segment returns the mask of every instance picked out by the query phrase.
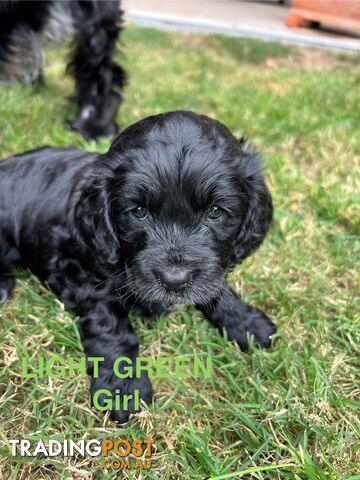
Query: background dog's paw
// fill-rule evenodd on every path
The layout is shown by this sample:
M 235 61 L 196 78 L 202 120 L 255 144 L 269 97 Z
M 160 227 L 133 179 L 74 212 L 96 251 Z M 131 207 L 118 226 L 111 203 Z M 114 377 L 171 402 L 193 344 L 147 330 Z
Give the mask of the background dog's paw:
M 227 329 L 227 335 L 230 340 L 235 340 L 243 351 L 247 351 L 249 347 L 248 335 L 252 335 L 256 344 L 261 347 L 268 348 L 271 346 L 271 336 L 276 332 L 277 328 L 275 325 L 262 311 L 252 307 L 248 307 L 248 309 L 245 321 L 238 324 L 232 328 Z
M 90 391 L 92 406 L 110 407 L 103 411 L 105 412 L 110 411 L 110 418 L 114 421 L 120 424 L 127 422 L 129 418 L 130 414 L 141 412 L 141 407 L 137 404 L 136 397 L 148 404 L 152 402 L 152 389 L 150 380 L 144 373 L 141 378 L 131 378 L 123 379 L 117 378 L 112 372 L 107 379 L 103 374 L 98 378 L 92 380 Z M 124 409 L 124 395 L 131 395 L 132 397 Z M 101 389 L 106 389 L 109 393 L 104 393 L 97 396 L 95 401 L 94 395 Z M 117 408 L 116 401 L 120 401 L 120 408 Z
M 114 122 L 110 122 L 106 124 L 102 125 L 97 124 L 89 120 L 85 120 L 81 118 L 78 118 L 73 120 L 66 120 L 65 123 L 66 126 L 75 131 L 85 138 L 86 140 L 90 140 L 95 139 L 101 137 L 114 137 L 118 130 L 117 126 Z
M 12 277 L 0 277 L 0 304 L 4 303 L 10 295 L 15 285 L 15 279 Z

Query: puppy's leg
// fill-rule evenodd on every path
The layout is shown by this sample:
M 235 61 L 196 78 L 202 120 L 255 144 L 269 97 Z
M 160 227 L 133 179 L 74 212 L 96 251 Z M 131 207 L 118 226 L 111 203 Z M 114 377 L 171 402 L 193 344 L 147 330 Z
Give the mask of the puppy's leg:
M 198 308 L 202 311 L 209 321 L 215 325 L 223 334 L 224 329 L 229 340 L 235 340 L 239 345 L 242 350 L 246 351 L 248 348 L 248 334 L 253 335 L 257 344 L 263 347 L 270 347 L 271 343 L 271 336 L 276 332 L 276 327 L 268 317 L 260 310 L 250 306 L 241 300 L 233 290 L 227 286 L 220 298 L 215 301 L 211 307 L 207 307 L 199 306 Z
M 5 302 L 10 295 L 15 286 L 15 279 L 12 275 L 10 269 L 11 264 L 19 259 L 19 255 L 16 249 L 10 246 L 6 240 L 3 237 L 0 231 L 0 304 Z
M 140 411 L 134 403 L 134 396 L 129 402 L 127 408 L 118 410 L 114 407 L 115 403 L 115 395 L 119 393 L 122 399 L 124 395 L 133 395 L 138 391 L 139 397 L 147 403 L 151 403 L 152 395 L 151 384 L 147 375 L 143 372 L 138 379 L 135 374 L 135 363 L 139 353 L 139 341 L 130 324 L 125 311 L 119 305 L 98 303 L 89 313 L 79 319 L 79 326 L 86 357 L 104 357 L 105 361 L 100 364 L 98 376 L 92 379 L 90 392 L 92 401 L 99 390 L 104 389 L 111 392 L 113 408 L 109 417 L 119 423 L 127 422 L 130 414 Z M 126 357 L 125 361 L 119 366 L 120 373 L 127 373 L 129 365 L 132 366 L 133 372 L 128 378 L 118 378 L 114 371 L 114 362 L 119 357 Z M 108 396 L 104 393 L 97 398 L 97 403 L 103 406 Z M 93 375 L 93 371 L 88 372 Z
M 148 320 L 154 320 L 160 316 L 162 314 L 166 312 L 166 311 L 160 304 L 152 303 L 144 304 L 146 303 L 141 303 L 139 304 L 135 304 L 132 308 L 133 311 L 138 315 Z

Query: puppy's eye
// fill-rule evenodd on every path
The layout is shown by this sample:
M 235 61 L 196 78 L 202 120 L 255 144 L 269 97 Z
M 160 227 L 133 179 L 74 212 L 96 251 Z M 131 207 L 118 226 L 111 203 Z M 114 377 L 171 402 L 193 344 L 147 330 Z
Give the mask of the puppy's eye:
M 137 219 L 142 219 L 146 218 L 147 214 L 148 214 L 148 210 L 145 208 L 140 206 L 131 211 L 132 216 L 136 218 Z
M 207 215 L 210 220 L 216 220 L 222 217 L 224 213 L 224 211 L 220 208 L 216 206 L 212 206 L 208 211 Z

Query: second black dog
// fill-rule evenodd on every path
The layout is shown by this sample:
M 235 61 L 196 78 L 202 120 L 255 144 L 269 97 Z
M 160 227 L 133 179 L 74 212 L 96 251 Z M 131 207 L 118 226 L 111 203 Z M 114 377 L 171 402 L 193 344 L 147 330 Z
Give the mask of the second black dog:
M 49 42 L 58 42 L 73 37 L 73 46 L 68 68 L 75 81 L 75 91 L 73 98 L 79 109 L 78 117 L 66 123 L 87 139 L 103 136 L 113 136 L 117 133 L 116 115 L 126 80 L 125 70 L 115 61 L 116 45 L 121 29 L 123 11 L 120 8 L 120 0 L 0 0 L 0 82 L 20 81 L 25 84 L 43 80 L 44 76 L 45 57 L 44 48 Z
M 272 206 L 270 194 L 264 182 L 257 153 L 241 140 L 237 140 L 223 125 L 207 117 L 190 112 L 178 111 L 147 118 L 127 128 L 116 138 L 107 154 L 86 153 L 74 148 L 42 148 L 0 161 L 0 301 L 5 301 L 15 284 L 8 268 L 15 262 L 27 267 L 49 285 L 80 318 L 78 322 L 86 355 L 106 358 L 98 377 L 92 381 L 91 394 L 102 388 L 127 394 L 139 390 L 141 398 L 147 402 L 151 401 L 151 385 L 147 376 L 122 380 L 113 375 L 113 360 L 123 355 L 134 360 L 139 354 L 139 341 L 128 319 L 129 309 L 140 308 L 155 312 L 176 304 L 191 304 L 199 308 L 212 323 L 245 350 L 248 346 L 248 334 L 252 334 L 259 345 L 267 347 L 276 328 L 263 312 L 244 303 L 226 283 L 226 274 L 260 245 L 271 224 Z M 135 409 L 133 403 L 128 411 L 112 411 L 112 418 L 123 423 Z

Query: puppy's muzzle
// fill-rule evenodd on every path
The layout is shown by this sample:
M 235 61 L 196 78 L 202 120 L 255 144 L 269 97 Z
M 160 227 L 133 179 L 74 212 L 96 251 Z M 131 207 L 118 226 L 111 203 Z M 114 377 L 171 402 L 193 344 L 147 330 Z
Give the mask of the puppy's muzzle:
M 185 268 L 181 267 L 167 267 L 157 273 L 157 276 L 162 284 L 166 289 L 166 290 L 178 293 L 182 292 L 192 281 L 192 272 Z

